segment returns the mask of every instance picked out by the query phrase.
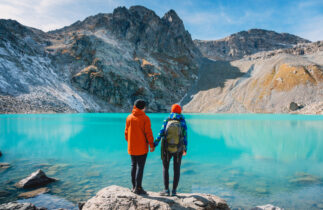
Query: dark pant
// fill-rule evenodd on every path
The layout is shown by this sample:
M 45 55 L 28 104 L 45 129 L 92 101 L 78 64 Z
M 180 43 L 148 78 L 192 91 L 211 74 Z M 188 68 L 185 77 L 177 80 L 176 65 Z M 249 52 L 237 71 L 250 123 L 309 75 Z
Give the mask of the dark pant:
M 131 155 L 131 172 L 132 182 L 133 188 L 140 188 L 142 187 L 142 183 L 144 168 L 147 156 L 147 154 L 143 155 L 138 155 L 140 156 Z
M 182 153 L 178 154 L 168 154 L 163 160 L 163 169 L 164 183 L 165 189 L 169 189 L 169 166 L 171 158 L 173 157 L 174 176 L 173 183 L 173 190 L 176 190 L 179 182 L 180 176 L 180 170 L 182 155 Z

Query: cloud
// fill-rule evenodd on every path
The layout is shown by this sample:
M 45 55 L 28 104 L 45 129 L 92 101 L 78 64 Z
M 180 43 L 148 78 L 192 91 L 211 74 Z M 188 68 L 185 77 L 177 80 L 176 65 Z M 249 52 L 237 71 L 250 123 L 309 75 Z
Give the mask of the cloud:
M 299 25 L 295 30 L 295 34 L 296 34 L 304 38 L 308 39 L 312 41 L 316 41 L 323 40 L 323 14 L 322 16 L 318 16 L 309 18 L 304 20 L 303 22 L 299 23 Z
M 193 38 L 204 39 L 218 39 L 243 30 L 247 30 L 251 28 L 260 28 L 283 32 L 293 33 L 311 40 L 322 40 L 322 14 L 323 0 L 310 0 L 306 1 L 296 0 L 288 0 L 279 2 L 251 0 L 247 1 L 232 1 L 210 0 L 201 1 L 195 0 L 184 0 L 180 1 L 164 0 L 158 0 L 154 1 L 146 0 L 0 0 L 0 18 L 10 19 L 14 19 L 25 25 L 41 29 L 45 31 L 52 30 L 72 24 L 78 20 L 82 20 L 89 16 L 99 13 L 111 13 L 115 7 L 122 6 L 143 5 L 153 10 L 158 14 L 162 16 L 167 10 L 174 9 L 183 21 L 186 28 L 192 35 Z

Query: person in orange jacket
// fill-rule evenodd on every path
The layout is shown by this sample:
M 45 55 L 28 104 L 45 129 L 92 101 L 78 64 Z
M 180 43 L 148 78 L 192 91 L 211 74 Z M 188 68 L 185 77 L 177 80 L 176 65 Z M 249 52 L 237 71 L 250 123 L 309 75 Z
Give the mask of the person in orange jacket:
M 126 122 L 125 134 L 125 138 L 128 143 L 128 152 L 131 157 L 131 170 L 132 184 L 133 186 L 132 191 L 137 194 L 147 194 L 142 187 L 142 183 L 144 168 L 147 156 L 148 150 L 148 143 L 150 147 L 150 152 L 154 152 L 154 141 L 153 134 L 151 128 L 151 123 L 149 117 L 145 114 L 146 102 L 139 99 L 135 101 L 133 109 L 131 114 L 127 117 Z

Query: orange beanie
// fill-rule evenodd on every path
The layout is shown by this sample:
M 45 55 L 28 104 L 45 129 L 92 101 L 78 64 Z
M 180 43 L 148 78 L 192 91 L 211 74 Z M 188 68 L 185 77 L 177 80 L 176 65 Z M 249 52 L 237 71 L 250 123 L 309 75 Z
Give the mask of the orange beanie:
M 173 104 L 171 110 L 172 113 L 176 113 L 181 114 L 181 110 L 182 112 L 181 107 L 181 106 L 177 104 Z

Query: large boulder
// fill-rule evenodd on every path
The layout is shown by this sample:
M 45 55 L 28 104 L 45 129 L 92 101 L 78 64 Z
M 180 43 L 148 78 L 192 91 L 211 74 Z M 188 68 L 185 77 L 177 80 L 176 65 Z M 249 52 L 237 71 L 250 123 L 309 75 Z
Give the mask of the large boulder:
M 1 210 L 43 210 L 46 208 L 38 208 L 32 204 L 30 203 L 23 203 L 11 202 L 9 203 L 1 204 L 0 207 Z
M 34 172 L 30 175 L 24 179 L 20 180 L 19 182 L 15 184 L 16 187 L 21 188 L 27 189 L 30 188 L 34 188 L 46 185 L 46 184 L 57 181 L 57 179 L 47 177 L 45 173 L 41 170 L 40 169 L 35 172 Z
M 213 195 L 196 193 L 188 194 L 181 193 L 174 197 L 164 197 L 155 192 L 148 192 L 148 195 L 141 196 L 133 193 L 127 188 L 122 187 L 113 185 L 105 188 L 101 190 L 93 197 L 86 202 L 81 210 L 90 210 L 99 209 L 103 210 L 108 209 L 118 209 L 122 210 L 135 209 L 178 209 L 230 209 L 227 204 L 225 200 Z

